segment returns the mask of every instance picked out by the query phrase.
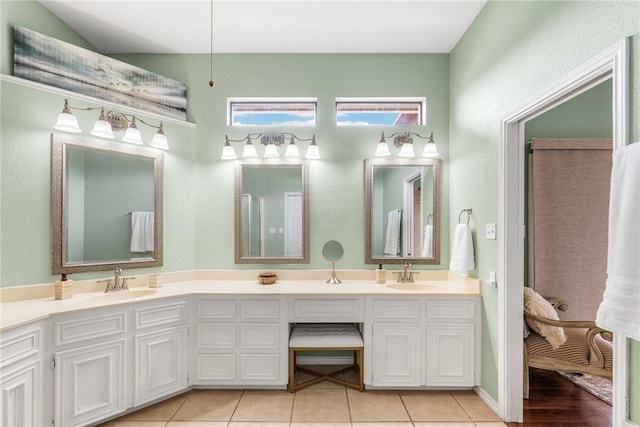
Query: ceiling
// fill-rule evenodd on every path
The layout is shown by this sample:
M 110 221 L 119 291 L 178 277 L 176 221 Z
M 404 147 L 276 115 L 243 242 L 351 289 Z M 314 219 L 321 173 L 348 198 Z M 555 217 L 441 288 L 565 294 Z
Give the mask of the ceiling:
M 254 0 L 214 0 L 213 5 L 213 52 L 218 53 L 449 53 L 454 47 L 484 5 L 485 0 Z M 211 49 L 211 0 L 110 0 L 40 0 L 42 4 L 95 47 L 100 52 L 106 54 L 127 53 L 209 53 Z

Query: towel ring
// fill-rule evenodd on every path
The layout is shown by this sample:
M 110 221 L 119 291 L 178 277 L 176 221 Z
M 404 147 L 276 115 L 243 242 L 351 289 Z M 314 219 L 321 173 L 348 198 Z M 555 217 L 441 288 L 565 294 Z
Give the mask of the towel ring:
M 466 212 L 467 214 L 467 220 L 466 224 L 468 225 L 472 212 L 472 208 L 465 208 L 467 209 L 462 209 L 459 215 L 458 222 L 459 223 L 461 223 L 461 218 L 462 214 Z
M 430 213 L 427 217 L 427 224 L 432 224 L 433 220 L 433 215 L 431 214 Z

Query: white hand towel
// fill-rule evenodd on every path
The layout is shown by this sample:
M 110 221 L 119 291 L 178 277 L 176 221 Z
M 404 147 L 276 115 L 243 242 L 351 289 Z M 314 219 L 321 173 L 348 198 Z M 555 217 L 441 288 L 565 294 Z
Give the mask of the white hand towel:
M 132 220 L 132 227 L 130 247 L 130 252 L 146 252 L 154 250 L 154 212 L 131 212 Z
M 457 224 L 454 232 L 449 270 L 465 273 L 475 268 L 474 253 L 473 243 L 471 230 L 468 224 Z
M 430 258 L 433 257 L 433 225 L 426 225 L 424 228 L 423 244 L 422 251 L 422 257 L 426 257 Z
M 639 217 L 640 207 L 640 141 L 614 151 L 610 190 L 609 215 L 607 280 L 602 302 L 599 307 L 596 318 L 596 324 L 605 329 L 623 334 L 640 341 L 640 221 Z
M 400 231 L 401 219 L 402 211 L 399 209 L 395 209 L 388 212 L 388 219 L 384 252 L 385 255 L 397 256 L 399 254 L 400 244 Z

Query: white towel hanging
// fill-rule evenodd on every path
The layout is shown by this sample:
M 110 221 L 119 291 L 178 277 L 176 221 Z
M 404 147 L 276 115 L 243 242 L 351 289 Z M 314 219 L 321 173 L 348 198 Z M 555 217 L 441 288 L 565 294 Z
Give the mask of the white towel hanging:
M 401 224 L 402 212 L 400 209 L 395 209 L 388 212 L 388 219 L 384 253 L 385 255 L 396 256 L 399 254 L 400 246 L 400 228 Z
M 145 252 L 154 251 L 154 212 L 131 212 L 132 219 L 131 226 L 132 227 L 130 247 L 130 252 Z
M 603 328 L 635 339 L 640 341 L 640 269 L 640 223 L 637 216 L 640 211 L 640 189 L 637 185 L 640 181 L 640 141 L 614 151 L 610 190 L 607 271 L 606 285 L 602 302 L 599 307 L 596 318 L 596 324 Z
M 449 270 L 465 273 L 475 268 L 474 251 L 471 229 L 468 224 L 457 224 L 454 232 Z

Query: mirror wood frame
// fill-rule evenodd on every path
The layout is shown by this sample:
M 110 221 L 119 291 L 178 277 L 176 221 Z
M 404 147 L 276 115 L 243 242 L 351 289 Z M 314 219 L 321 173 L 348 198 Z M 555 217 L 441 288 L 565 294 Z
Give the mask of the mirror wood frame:
M 234 237 L 235 243 L 234 256 L 236 264 L 308 264 L 310 261 L 310 243 L 309 238 L 310 234 L 309 217 L 309 165 L 307 161 L 294 161 L 261 163 L 251 162 L 235 161 L 234 212 Z M 242 256 L 243 251 L 242 242 L 242 171 L 244 166 L 251 167 L 262 167 L 267 168 L 293 166 L 299 166 L 301 170 L 301 184 L 303 205 L 302 226 L 302 256 L 298 257 L 256 257 Z
M 442 161 L 439 159 L 395 159 L 391 160 L 383 159 L 365 159 L 365 186 L 364 190 L 365 200 L 365 264 L 403 264 L 407 262 L 414 264 L 431 265 L 435 265 L 440 264 L 440 239 L 441 209 L 440 210 L 441 175 Z M 374 166 L 434 166 L 433 217 L 433 257 L 429 258 L 423 257 L 405 257 L 401 256 L 393 257 L 381 257 L 373 255 L 373 186 Z
M 163 265 L 163 167 L 164 153 L 144 147 L 138 147 L 98 140 L 77 136 L 52 134 L 51 179 L 51 210 L 52 232 L 52 262 L 51 266 L 53 274 L 65 274 L 83 272 L 112 270 L 117 267 L 126 268 L 134 268 L 157 267 Z M 153 161 L 154 171 L 154 250 L 152 259 L 138 260 L 128 260 L 89 261 L 79 264 L 65 264 L 67 237 L 64 232 L 66 219 L 65 204 L 65 194 L 67 186 L 65 180 L 67 160 L 66 151 L 66 146 L 73 146 L 149 159 Z

